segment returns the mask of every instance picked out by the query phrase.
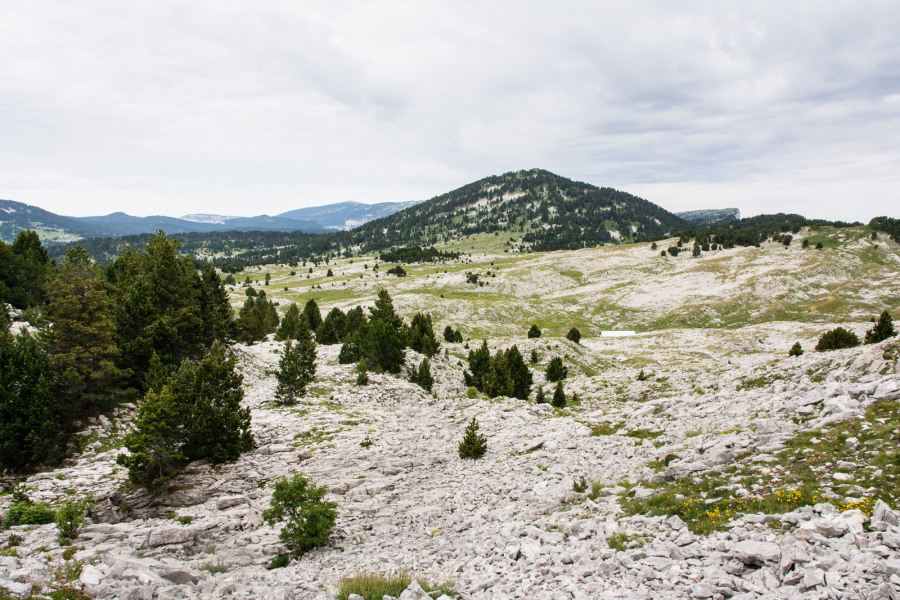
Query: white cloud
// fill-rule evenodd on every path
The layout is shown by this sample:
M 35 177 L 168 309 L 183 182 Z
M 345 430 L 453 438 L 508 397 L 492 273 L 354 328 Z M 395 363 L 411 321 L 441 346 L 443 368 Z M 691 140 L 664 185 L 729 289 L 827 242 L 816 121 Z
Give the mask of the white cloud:
M 825 217 L 866 220 L 877 214 L 896 214 L 900 166 L 900 6 L 890 2 L 704 3 L 639 2 L 550 4 L 538 2 L 440 3 L 375 2 L 137 3 L 0 2 L 0 127 L 0 195 L 65 214 L 218 212 L 228 214 L 273 214 L 302 206 L 347 200 L 380 201 L 428 198 L 481 177 L 514 169 L 541 167 L 575 179 L 622 188 L 673 210 L 735 204 L 746 214 L 781 210 Z

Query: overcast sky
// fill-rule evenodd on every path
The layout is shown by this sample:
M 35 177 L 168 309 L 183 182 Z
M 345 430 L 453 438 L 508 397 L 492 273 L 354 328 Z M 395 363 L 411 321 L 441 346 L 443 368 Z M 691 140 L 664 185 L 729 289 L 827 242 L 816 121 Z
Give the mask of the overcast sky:
M 744 215 L 782 211 L 832 219 L 867 220 L 881 213 L 900 218 L 900 2 L 832 1 L 588 2 L 338 1 L 36 1 L 0 0 L 0 196 L 68 215 L 95 215 L 121 210 L 135 215 L 205 213 L 255 215 L 348 200 L 365 202 L 423 200 L 492 174 L 537 167 L 577 180 L 626 190 L 674 211 L 710 207 L 739 207 Z

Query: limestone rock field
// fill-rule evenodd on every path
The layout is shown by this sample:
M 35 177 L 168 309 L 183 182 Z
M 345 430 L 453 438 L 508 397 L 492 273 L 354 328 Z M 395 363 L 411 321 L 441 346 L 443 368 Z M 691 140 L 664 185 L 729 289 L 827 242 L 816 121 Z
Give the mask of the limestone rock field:
M 207 599 L 327 600 L 338 596 L 343 579 L 360 573 L 407 574 L 415 579 L 400 599 L 436 598 L 444 591 L 465 599 L 607 599 L 900 598 L 900 342 L 896 339 L 834 351 L 814 351 L 819 336 L 840 325 L 862 338 L 883 310 L 900 318 L 900 245 L 853 227 L 799 232 L 792 243 L 660 256 L 676 240 L 545 253 L 512 253 L 505 238 L 485 234 L 457 243 L 458 261 L 404 265 L 406 276 L 396 278 L 376 256 L 330 259 L 328 264 L 269 265 L 240 272 L 228 290 L 235 309 L 245 301 L 244 278 L 281 308 L 315 299 L 322 311 L 372 306 L 378 290 L 387 289 L 400 316 L 430 312 L 441 347 L 431 361 L 432 393 L 408 380 L 423 356 L 409 349 L 400 376 L 371 372 L 369 385 L 357 385 L 355 364 L 338 364 L 339 345 L 318 345 L 316 378 L 296 405 L 275 404 L 275 371 L 285 344 L 273 340 L 232 346 L 243 378 L 244 405 L 251 410 L 255 448 L 222 465 L 193 462 L 157 497 L 127 485 L 127 471 L 115 462 L 136 412 L 133 403 L 83 424 L 84 450 L 55 469 L 23 480 L 31 499 L 52 504 L 91 494 L 94 508 L 70 546 L 59 546 L 54 524 L 11 527 L 0 540 L 0 587 L 21 598 L 65 581 L 91 598 L 132 600 Z M 276 528 L 263 522 L 275 479 L 297 471 L 326 486 L 339 514 L 330 541 L 280 568 L 266 568 L 285 551 Z M 484 339 L 492 352 L 516 345 L 534 374 L 531 399 L 489 398 L 466 386 L 467 357 Z M 565 408 L 533 402 L 539 387 L 551 398 L 556 384 L 546 381 L 547 364 L 557 356 L 568 369 Z M 473 415 L 487 440 L 487 454 L 476 460 L 460 459 L 457 447 Z M 440 333 L 449 325 L 463 333 L 463 342 L 446 343 Z M 573 326 L 582 334 L 578 344 L 565 337 Z M 0 514 L 8 509 L 12 496 L 0 496 Z M 533 323 L 543 332 L 537 339 L 526 334 Z M 805 353 L 788 356 L 797 341 Z

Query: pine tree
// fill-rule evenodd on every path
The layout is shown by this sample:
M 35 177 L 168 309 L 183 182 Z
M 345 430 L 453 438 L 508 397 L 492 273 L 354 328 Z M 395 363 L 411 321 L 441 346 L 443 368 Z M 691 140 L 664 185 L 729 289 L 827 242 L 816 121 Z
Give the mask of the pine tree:
M 51 324 L 45 331 L 51 357 L 51 363 L 68 414 L 72 419 L 80 417 L 88 407 L 105 408 L 113 397 L 121 393 L 127 373 L 115 366 L 120 353 L 116 345 L 112 313 L 105 286 L 86 251 L 78 245 L 67 251 L 66 258 L 57 276 L 49 286 L 46 314 Z
M 316 332 L 316 342 L 323 345 L 331 345 L 339 343 L 343 337 L 347 316 L 337 307 L 331 309 Z
M 357 385 L 362 386 L 366 385 L 370 382 L 368 372 L 365 359 L 361 359 L 358 364 L 357 369 L 357 377 L 356 381 Z
M 275 338 L 276 341 L 283 341 L 291 339 L 296 339 L 297 331 L 301 318 L 300 311 L 295 303 L 291 303 L 287 310 L 278 330 L 276 331 Z
M 483 391 L 483 385 L 482 381 L 484 377 L 488 372 L 490 368 L 491 355 L 485 339 L 479 349 L 472 351 L 471 349 L 468 355 L 469 371 L 464 372 L 465 382 L 467 386 L 473 386 Z
M 428 392 L 432 391 L 434 381 L 431 372 L 429 358 L 424 358 L 420 364 L 416 374 L 416 383 Z
M 801 356 L 804 352 L 800 343 L 801 342 L 796 342 L 791 348 L 789 352 L 789 356 Z
M 242 376 L 235 371 L 235 357 L 217 340 L 198 364 L 186 358 L 159 391 L 151 388 L 139 405 L 134 430 L 126 435 L 125 444 L 131 455 L 120 455 L 116 461 L 129 469 L 129 479 L 153 492 L 159 491 L 163 483 L 175 476 L 188 461 L 204 459 L 214 464 L 234 459 L 254 445 L 250 427 L 250 410 L 239 405 L 243 397 Z
M 203 325 L 203 337 L 205 345 L 210 345 L 216 340 L 228 340 L 233 339 L 235 332 L 234 313 L 222 280 L 212 265 L 206 264 L 201 273 L 200 315 Z M 232 284 L 234 284 L 234 278 L 230 275 Z
M 538 363 L 539 359 L 538 354 L 536 349 L 532 349 L 530 355 L 530 361 L 533 365 L 534 364 Z
M 487 442 L 486 437 L 477 433 L 480 427 L 474 415 L 466 429 L 463 440 L 459 443 L 458 452 L 461 459 L 476 459 L 481 457 L 486 453 L 487 447 Z
M 566 397 L 563 388 L 562 382 L 558 381 L 556 386 L 551 403 L 553 407 L 560 408 L 564 408 L 566 405 Z
M 511 396 L 523 400 L 527 400 L 530 394 L 533 377 L 516 345 L 514 345 L 502 355 L 503 362 L 512 384 Z
M 323 321 L 320 310 L 315 300 L 316 299 L 309 299 L 304 306 L 303 313 L 306 318 L 308 328 L 313 332 L 316 332 Z
M 286 342 L 276 377 L 278 384 L 275 395 L 279 402 L 285 404 L 292 404 L 305 393 L 306 386 L 313 380 L 316 368 L 316 358 L 315 343 L 310 332 L 301 320 L 296 345 L 290 339 Z
M 547 381 L 552 382 L 556 382 L 566 378 L 568 373 L 568 370 L 560 357 L 553 357 L 548 364 L 546 375 Z
M 527 334 L 528 338 L 540 338 L 542 333 L 536 324 L 532 324 Z
M 576 328 L 572 327 L 569 331 L 566 336 L 567 339 L 577 344 L 580 344 L 581 335 L 580 331 Z
M 875 326 L 866 333 L 865 338 L 865 344 L 871 344 L 878 343 L 896 335 L 891 316 L 889 312 L 885 310 L 880 316 L 878 321 Z
M 538 388 L 535 398 L 535 404 L 543 404 L 547 403 L 546 396 L 542 388 Z
M 57 391 L 51 383 L 50 359 L 46 351 L 35 338 L 25 333 L 14 337 L 5 331 L 0 331 L 0 425 L 0 470 L 15 473 L 33 469 L 43 463 L 54 463 L 61 459 L 66 445 L 66 437 L 61 425 L 67 416 L 58 400 Z
M 431 315 L 420 313 L 416 313 L 412 318 L 408 334 L 408 346 L 412 349 L 423 354 L 430 357 L 435 355 L 439 349 L 439 343 L 434 334 Z

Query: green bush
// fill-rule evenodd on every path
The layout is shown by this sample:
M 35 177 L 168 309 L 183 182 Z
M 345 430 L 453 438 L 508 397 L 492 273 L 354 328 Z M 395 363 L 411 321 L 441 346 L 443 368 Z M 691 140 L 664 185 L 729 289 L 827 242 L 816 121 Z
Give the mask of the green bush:
M 369 379 L 368 372 L 365 359 L 361 359 L 358 364 L 357 369 L 357 373 L 356 384 L 360 386 L 364 386 L 368 384 L 370 380 Z
M 888 311 L 884 311 L 880 316 L 875 326 L 865 334 L 865 344 L 871 344 L 878 343 L 897 335 L 893 325 L 891 316 Z
M 299 397 L 304 395 L 308 384 L 313 381 L 316 369 L 316 351 L 315 342 L 305 322 L 301 322 L 297 327 L 296 334 L 296 344 L 289 338 L 285 344 L 284 351 L 280 360 L 276 374 L 277 384 L 275 395 L 277 402 L 284 404 L 294 404 Z
M 56 519 L 56 513 L 48 504 L 41 502 L 33 503 L 27 499 L 23 501 L 13 502 L 10 506 L 6 515 L 3 521 L 3 526 L 32 525 L 38 525 L 54 523 Z
M 486 453 L 487 447 L 487 442 L 486 437 L 478 433 L 480 427 L 474 415 L 466 429 L 463 440 L 459 443 L 458 451 L 460 458 L 467 459 L 476 459 L 481 457 Z
M 818 341 L 815 349 L 819 352 L 856 347 L 860 345 L 859 338 L 852 332 L 841 327 L 838 327 L 822 335 Z
M 335 503 L 323 500 L 327 493 L 327 486 L 317 486 L 302 473 L 296 472 L 289 479 L 284 477 L 276 480 L 269 509 L 263 510 L 262 517 L 270 526 L 282 521 L 286 522 L 280 533 L 279 539 L 291 549 L 295 558 L 307 551 L 327 543 L 334 527 L 337 515 Z
M 528 332 L 527 336 L 531 339 L 536 338 L 540 338 L 542 333 L 536 324 L 532 324 Z
M 580 344 L 581 335 L 580 331 L 576 328 L 572 327 L 569 331 L 566 336 L 567 339 L 577 344 Z
M 801 356 L 804 352 L 800 343 L 801 342 L 796 342 L 791 348 L 789 352 L 789 356 Z
M 59 535 L 63 538 L 73 538 L 83 523 L 84 519 L 92 504 L 92 500 L 89 497 L 79 501 L 68 501 L 58 508 L 55 517 L 55 522 L 59 531 Z

